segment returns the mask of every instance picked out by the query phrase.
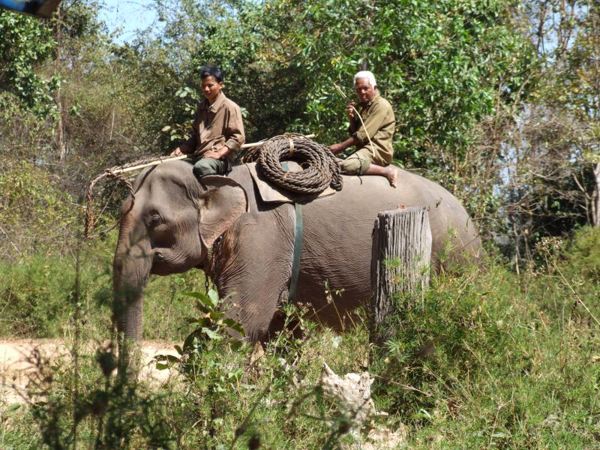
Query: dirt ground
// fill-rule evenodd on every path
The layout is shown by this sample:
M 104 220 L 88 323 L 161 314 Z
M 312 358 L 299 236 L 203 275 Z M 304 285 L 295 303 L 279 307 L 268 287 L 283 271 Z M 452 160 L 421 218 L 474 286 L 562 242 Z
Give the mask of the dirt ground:
M 70 358 L 70 349 L 61 340 L 39 339 L 29 339 L 25 340 L 0 340 L 0 409 L 16 403 L 25 403 L 23 395 L 32 374 L 36 370 L 31 361 L 36 349 L 44 357 L 54 361 L 61 358 L 68 362 Z M 157 370 L 153 361 L 155 356 L 161 354 L 177 354 L 172 344 L 162 342 L 142 341 L 142 362 L 143 366 L 140 377 L 154 385 L 160 386 L 168 381 L 174 374 L 169 370 Z M 82 354 L 93 355 L 98 346 L 97 342 L 82 345 Z

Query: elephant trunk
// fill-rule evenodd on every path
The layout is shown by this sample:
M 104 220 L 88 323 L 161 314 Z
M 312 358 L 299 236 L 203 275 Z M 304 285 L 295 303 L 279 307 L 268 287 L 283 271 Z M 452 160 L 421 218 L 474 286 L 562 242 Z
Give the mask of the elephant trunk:
M 124 232 L 126 227 L 122 227 L 113 264 L 113 291 L 114 295 L 113 308 L 114 319 L 119 333 L 123 333 L 126 338 L 140 340 L 142 336 L 143 324 L 143 290 L 146 284 L 151 270 L 153 258 L 153 253 L 148 237 L 134 240 L 130 238 L 131 233 Z

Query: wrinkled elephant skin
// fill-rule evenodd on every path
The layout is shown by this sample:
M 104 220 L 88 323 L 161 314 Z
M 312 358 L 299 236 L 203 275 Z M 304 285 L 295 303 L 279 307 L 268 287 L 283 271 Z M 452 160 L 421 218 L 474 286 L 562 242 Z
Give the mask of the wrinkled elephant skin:
M 115 318 L 118 329 L 133 339 L 141 339 L 143 289 L 150 274 L 166 275 L 200 267 L 214 280 L 221 297 L 228 299 L 228 314 L 240 321 L 251 340 L 265 339 L 281 302 L 286 300 L 291 276 L 295 226 L 295 209 L 291 203 L 265 203 L 258 197 L 247 166 L 236 166 L 228 177 L 215 176 L 205 177 L 201 184 L 193 177 L 191 164 L 177 160 L 150 168 L 138 177 L 134 186 L 134 198 L 128 198 L 123 204 L 119 239 L 114 261 Z M 480 249 L 480 241 L 469 217 L 456 198 L 438 185 L 421 177 L 399 169 L 399 187 L 392 189 L 384 177 L 344 177 L 344 189 L 334 195 L 318 199 L 303 205 L 304 239 L 297 290 L 295 300 L 311 306 L 317 319 L 331 326 L 340 327 L 345 317 L 370 297 L 370 269 L 373 225 L 378 212 L 405 206 L 428 206 L 433 240 L 432 256 L 434 260 L 446 245 L 454 256 L 476 256 Z

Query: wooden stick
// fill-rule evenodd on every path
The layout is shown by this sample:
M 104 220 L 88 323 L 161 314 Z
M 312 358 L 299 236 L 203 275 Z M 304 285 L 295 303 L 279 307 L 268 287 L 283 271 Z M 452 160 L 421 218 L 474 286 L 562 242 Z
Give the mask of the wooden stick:
M 163 159 L 159 159 L 151 162 L 138 165 L 122 169 L 109 170 L 114 174 L 119 174 L 133 171 L 144 168 L 149 166 L 158 165 L 165 162 L 170 161 L 174 161 L 183 159 L 189 156 L 187 155 L 183 155 L 179 156 L 173 157 L 168 157 Z
M 191 155 L 183 155 L 179 156 L 160 158 L 156 160 L 151 162 L 138 165 L 121 169 L 109 170 L 113 174 L 119 174 L 133 171 L 147 167 L 161 164 L 165 162 L 174 161 L 184 159 Z M 264 140 L 254 143 L 243 144 L 240 149 L 246 149 L 256 147 L 261 145 L 266 141 Z M 302 137 L 308 138 L 312 138 L 316 136 L 315 134 L 310 134 Z

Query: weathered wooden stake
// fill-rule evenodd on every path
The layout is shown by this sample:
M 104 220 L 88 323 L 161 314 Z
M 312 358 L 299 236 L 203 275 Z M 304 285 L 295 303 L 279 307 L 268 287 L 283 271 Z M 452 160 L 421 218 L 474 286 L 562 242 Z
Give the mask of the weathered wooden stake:
M 373 236 L 371 279 L 372 289 L 370 341 L 379 346 L 394 335 L 394 330 L 386 325 L 387 319 L 398 313 L 398 305 L 401 309 L 410 308 L 410 304 L 395 305 L 395 297 L 401 297 L 402 301 L 410 303 L 416 301 L 412 297 L 428 287 L 432 244 L 432 238 L 427 208 L 413 207 L 380 212 L 375 222 Z M 397 325 L 398 321 L 391 321 Z

